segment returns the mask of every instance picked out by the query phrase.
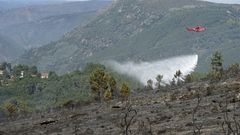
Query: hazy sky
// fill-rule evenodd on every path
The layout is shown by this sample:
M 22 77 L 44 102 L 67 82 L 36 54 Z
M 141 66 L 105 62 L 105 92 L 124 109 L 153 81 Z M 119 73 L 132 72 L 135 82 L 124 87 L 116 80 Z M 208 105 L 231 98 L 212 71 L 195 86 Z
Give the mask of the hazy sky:
M 233 4 L 240 4 L 240 0 L 201 0 L 203 1 L 207 1 L 217 3 Z M 87 0 L 47 0 L 50 1 L 89 1 Z M 14 1 L 47 1 L 45 0 L 11 0 Z M 8 0 L 0 0 L 1 1 L 10 1 Z
M 240 4 L 240 0 L 204 0 L 202 1 L 207 1 L 216 3 L 220 3 L 231 4 Z
M 35 1 L 33 2 L 39 1 L 37 2 L 46 1 L 89 1 L 87 0 L 11 0 L 12 1 L 23 2 L 32 2 Z M 5 1 L 9 2 L 11 1 L 10 0 L 0 0 L 1 1 Z

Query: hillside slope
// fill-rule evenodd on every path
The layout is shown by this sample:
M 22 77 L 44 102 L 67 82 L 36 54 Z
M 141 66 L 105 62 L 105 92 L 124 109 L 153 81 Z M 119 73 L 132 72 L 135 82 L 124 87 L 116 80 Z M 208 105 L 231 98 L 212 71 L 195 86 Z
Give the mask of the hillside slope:
M 62 134 L 97 135 L 117 135 L 124 134 L 126 124 L 124 122 L 124 117 L 126 117 L 127 121 L 130 125 L 128 129 L 132 133 L 139 135 L 167 135 L 171 134 L 186 135 L 194 134 L 193 131 L 198 132 L 197 127 L 202 134 L 211 135 L 225 135 L 226 133 L 239 133 L 239 127 L 235 125 L 239 124 L 239 115 L 240 109 L 239 102 L 239 98 L 236 97 L 240 86 L 239 79 L 234 79 L 232 78 L 224 83 L 209 84 L 208 82 L 200 82 L 189 84 L 173 89 L 169 89 L 166 91 L 161 90 L 157 93 L 150 91 L 139 92 L 139 91 L 131 96 L 128 105 L 124 102 L 117 100 L 105 103 L 92 103 L 86 105 L 82 104 L 78 106 L 67 104 L 65 109 L 58 109 L 40 113 L 35 113 L 31 115 L 23 116 L 23 118 L 16 117 L 11 120 L 3 119 L 0 123 L 0 133 L 4 135 L 10 134 L 14 135 L 21 134 Z M 133 121 L 129 122 L 132 117 Z M 137 112 L 135 116 L 135 111 Z
M 58 41 L 38 49 L 34 49 L 26 53 L 19 61 L 27 64 L 38 65 L 41 70 L 54 70 L 61 73 L 81 68 L 88 62 L 100 62 L 106 60 L 112 60 L 125 61 L 129 60 L 138 61 L 151 61 L 172 56 L 197 53 L 200 59 L 198 69 L 205 72 L 208 68 L 209 58 L 211 53 L 216 50 L 223 52 L 225 63 L 228 64 L 239 61 L 240 57 L 238 53 L 240 49 L 239 43 L 240 23 L 239 17 L 240 5 L 232 5 L 216 4 L 194 0 L 167 0 L 150 0 L 146 1 L 138 0 L 119 0 L 107 11 L 103 14 L 99 16 L 85 26 L 77 28 Z M 186 27 L 200 25 L 207 27 L 207 31 L 202 33 L 192 33 L 186 32 Z

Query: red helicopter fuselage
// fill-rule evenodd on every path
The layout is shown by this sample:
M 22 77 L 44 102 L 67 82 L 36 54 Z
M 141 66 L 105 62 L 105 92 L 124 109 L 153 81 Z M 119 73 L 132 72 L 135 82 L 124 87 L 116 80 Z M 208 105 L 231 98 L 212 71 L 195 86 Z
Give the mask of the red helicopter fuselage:
M 206 30 L 206 28 L 202 26 L 199 26 L 195 27 L 187 28 L 187 31 L 192 32 L 202 32 Z

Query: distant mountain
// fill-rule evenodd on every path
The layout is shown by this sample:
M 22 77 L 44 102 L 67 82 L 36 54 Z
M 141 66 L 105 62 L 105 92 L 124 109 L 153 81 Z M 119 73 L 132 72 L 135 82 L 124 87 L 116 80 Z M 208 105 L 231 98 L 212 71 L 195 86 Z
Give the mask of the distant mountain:
M 37 21 L 43 18 L 51 16 L 56 16 L 60 15 L 67 14 L 79 13 L 96 11 L 104 7 L 110 3 L 107 1 L 85 1 L 83 2 L 72 2 L 62 3 L 51 5 L 53 4 L 47 5 L 42 5 L 28 6 L 20 8 L 12 9 L 13 10 L 3 11 L 0 15 L 0 28 L 2 28 L 14 25 L 28 22 L 32 22 Z
M 38 5 L 28 6 L 7 10 L 0 12 L 0 34 L 3 35 L 15 43 L 15 46 L 26 50 L 31 48 L 35 48 L 47 44 L 60 38 L 66 33 L 72 30 L 78 26 L 82 26 L 92 19 L 111 3 L 110 1 L 85 1 L 83 2 L 59 2 L 56 4 L 51 3 L 47 5 Z M 5 52 L 10 54 L 13 52 Z M 13 49 L 8 51 L 14 51 Z
M 0 61 L 10 61 L 17 56 L 18 56 L 23 53 L 24 50 L 20 47 L 16 46 L 16 44 L 8 38 L 2 35 L 0 35 Z
M 17 2 L 7 1 L 2 1 L 0 0 L 0 11 L 3 11 L 11 9 L 20 7 L 25 6 L 25 4 L 21 2 Z
M 47 44 L 52 41 L 54 41 L 58 39 L 66 33 L 70 31 L 77 26 L 86 24 L 90 19 L 96 15 L 96 10 L 91 12 L 77 13 L 58 15 L 46 17 L 36 21 L 32 21 L 24 23 L 12 25 L 8 27 L 3 28 L 0 32 L 5 34 L 18 43 L 18 45 L 26 49 L 28 49 L 38 47 Z
M 11 10 L 11 9 L 23 7 L 33 5 L 45 5 L 54 4 L 66 2 L 67 1 L 62 0 L 64 1 L 58 0 L 37 0 L 39 1 L 31 0 L 0 0 L 0 11 L 7 10 Z
M 87 62 L 100 62 L 106 60 L 111 60 L 126 61 L 130 60 L 137 61 L 151 61 L 178 55 L 191 54 L 195 53 L 199 55 L 199 61 L 198 70 L 204 71 L 208 70 L 210 57 L 213 51 L 218 50 L 222 52 L 224 56 L 224 63 L 229 64 L 240 61 L 240 57 L 239 53 L 240 49 L 239 43 L 240 43 L 240 5 L 231 5 L 217 4 L 194 0 L 119 0 L 107 11 L 99 16 L 83 27 L 79 27 L 66 35 L 61 39 L 46 46 L 31 50 L 23 55 L 19 62 L 28 64 L 37 65 L 43 70 L 54 70 L 60 73 L 82 68 Z M 186 27 L 201 25 L 206 27 L 207 31 L 200 33 L 191 33 L 186 31 Z

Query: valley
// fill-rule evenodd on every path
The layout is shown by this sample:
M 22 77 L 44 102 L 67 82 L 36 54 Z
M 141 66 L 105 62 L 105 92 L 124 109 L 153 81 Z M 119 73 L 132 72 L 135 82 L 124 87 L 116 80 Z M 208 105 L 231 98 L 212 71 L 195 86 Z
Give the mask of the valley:
M 12 1 L 0 0 L 0 135 L 56 135 L 60 134 L 67 135 L 177 135 L 240 135 L 240 45 L 240 5 L 237 1 L 201 0 L 99 0 L 76 1 L 56 0 L 51 1 L 39 0 L 16 0 Z
M 20 48 L 17 53 L 12 53 L 15 51 L 6 44 L 5 47 L 9 50 L 0 50 L 3 56 L 1 56 L 1 61 L 5 60 L 10 60 L 12 61 L 22 55 L 26 51 L 32 48 L 36 48 L 50 43 L 62 37 L 76 27 L 85 25 L 98 14 L 106 7 L 110 4 L 110 1 L 91 1 L 87 2 L 64 2 L 54 3 L 39 5 L 28 5 L 18 8 L 14 8 L 0 12 L 0 34 L 3 35 L 13 42 L 12 46 L 15 46 L 15 48 Z M 5 53 L 12 54 L 9 56 L 3 55 Z M 5 58 L 8 57 L 8 59 Z

